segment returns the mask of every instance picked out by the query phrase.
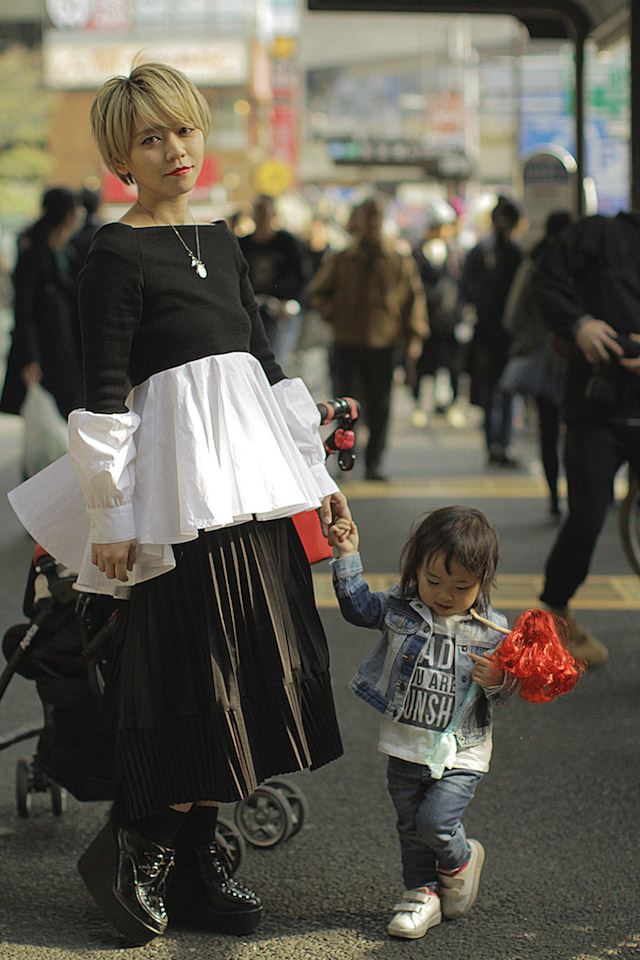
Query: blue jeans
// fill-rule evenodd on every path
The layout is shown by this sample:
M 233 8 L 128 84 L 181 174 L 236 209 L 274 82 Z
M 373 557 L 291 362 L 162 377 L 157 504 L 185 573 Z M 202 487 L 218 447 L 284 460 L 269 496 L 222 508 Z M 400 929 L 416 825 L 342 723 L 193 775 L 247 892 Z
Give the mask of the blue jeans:
M 438 890 L 437 864 L 448 870 L 455 870 L 465 865 L 471 854 L 461 818 L 483 774 L 473 771 L 452 769 L 445 771 L 440 780 L 431 779 L 428 767 L 390 756 L 387 769 L 388 787 L 398 818 L 397 827 L 400 842 L 404 884 L 408 890 L 424 886 L 434 891 Z

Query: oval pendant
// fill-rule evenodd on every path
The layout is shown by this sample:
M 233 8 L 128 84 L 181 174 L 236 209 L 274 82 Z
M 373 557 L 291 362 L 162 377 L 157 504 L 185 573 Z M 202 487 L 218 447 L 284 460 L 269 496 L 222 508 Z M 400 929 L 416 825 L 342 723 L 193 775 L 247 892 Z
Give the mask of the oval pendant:
M 201 261 L 197 266 L 197 271 L 198 275 L 202 278 L 206 278 L 207 276 L 207 270 L 205 266 Z

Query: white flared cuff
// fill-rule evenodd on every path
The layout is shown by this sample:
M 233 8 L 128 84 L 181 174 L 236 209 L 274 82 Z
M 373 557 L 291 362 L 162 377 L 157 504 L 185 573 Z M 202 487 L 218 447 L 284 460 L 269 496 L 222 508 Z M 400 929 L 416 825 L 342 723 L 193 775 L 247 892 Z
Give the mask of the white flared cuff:
M 281 380 L 273 385 L 272 389 L 276 400 L 293 440 L 309 469 L 318 488 L 320 499 L 340 489 L 329 473 L 325 464 L 326 454 L 323 442 L 319 432 L 320 416 L 317 406 L 304 382 L 299 378 Z
M 86 508 L 90 523 L 90 542 L 95 543 L 116 543 L 136 539 L 136 526 L 134 514 L 133 503 L 130 501 L 119 506 L 110 508 Z
M 132 501 L 135 482 L 135 467 L 136 449 L 134 435 L 140 424 L 140 417 L 132 411 L 121 414 L 99 414 L 79 409 L 69 415 L 69 452 L 83 492 L 88 515 L 91 523 L 91 534 L 95 542 L 117 542 L 135 538 L 136 534 Z
M 321 463 L 310 466 L 310 472 L 318 488 L 320 499 L 332 494 L 340 489 L 328 471 L 324 463 Z
M 319 463 L 324 463 L 325 455 L 324 447 L 319 433 L 320 415 L 316 404 L 303 381 L 299 378 L 279 380 L 272 388 L 275 398 L 295 444 L 309 467 Z

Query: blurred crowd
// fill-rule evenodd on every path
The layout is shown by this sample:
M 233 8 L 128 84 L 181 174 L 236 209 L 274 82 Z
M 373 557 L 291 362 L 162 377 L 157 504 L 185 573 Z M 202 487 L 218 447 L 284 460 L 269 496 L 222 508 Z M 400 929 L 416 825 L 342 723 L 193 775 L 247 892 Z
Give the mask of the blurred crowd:
M 412 404 L 411 422 L 419 430 L 438 418 L 454 429 L 483 421 L 488 467 L 516 467 L 518 463 L 511 451 L 514 420 L 531 419 L 534 405 L 540 426 L 542 460 L 549 485 L 550 516 L 558 516 L 559 361 L 549 356 L 551 388 L 538 383 L 533 393 L 513 378 L 523 365 L 523 355 L 551 342 L 538 318 L 538 334 L 529 334 L 533 321 L 526 315 L 527 277 L 541 247 L 525 258 L 515 238 L 522 221 L 516 204 L 504 197 L 497 198 L 487 225 L 471 224 L 460 197 L 429 204 L 421 224 L 402 229 L 377 195 L 368 196 L 344 211 L 342 218 L 311 217 L 304 232 L 284 228 L 275 198 L 260 194 L 249 209 L 237 210 L 226 218 L 248 263 L 251 280 L 275 356 L 289 375 L 301 375 L 315 395 L 354 396 L 361 405 L 360 429 L 367 440 L 362 459 L 366 480 L 386 480 L 384 461 L 394 384 L 404 383 Z M 3 292 L 13 311 L 13 329 L 0 405 L 1 412 L 19 414 L 31 384 L 40 384 L 54 399 L 62 418 L 82 403 L 81 352 L 76 307 L 76 282 L 92 238 L 103 221 L 99 192 L 53 187 L 43 194 L 41 215 L 17 237 L 17 258 L 11 275 L 12 289 Z M 570 218 L 560 214 L 555 229 Z M 481 418 L 472 414 L 473 405 L 482 412 Z
M 421 431 L 437 420 L 446 429 L 469 427 L 481 430 L 487 470 L 512 470 L 521 465 L 514 453 L 514 426 L 532 425 L 539 436 L 539 455 L 548 487 L 549 518 L 557 522 L 562 512 L 558 486 L 561 461 L 567 474 L 569 514 L 549 559 L 543 601 L 568 617 L 592 664 L 606 659 L 606 650 L 572 620 L 566 606 L 585 576 L 612 494 L 613 475 L 625 461 L 640 473 L 635 406 L 640 406 L 639 363 L 628 351 L 627 341 L 640 341 L 640 326 L 636 324 L 640 295 L 628 249 L 636 242 L 634 214 L 586 218 L 575 223 L 567 210 L 552 211 L 543 236 L 525 250 L 521 238 L 526 227 L 517 204 L 506 196 L 495 197 L 483 228 L 467 219 L 464 202 L 456 196 L 426 209 L 418 235 L 400 227 L 380 196 L 370 195 L 352 205 L 341 222 L 316 216 L 305 232 L 287 229 L 274 197 L 259 195 L 250 210 L 238 210 L 226 219 L 242 250 L 271 345 L 279 363 L 289 376 L 301 376 L 315 397 L 352 396 L 360 403 L 360 460 L 366 481 L 386 481 L 385 453 L 395 386 L 405 390 L 411 406 L 411 425 Z M 17 237 L 17 259 L 11 276 L 14 325 L 0 404 L 1 412 L 24 415 L 26 400 L 38 386 L 54 399 L 55 415 L 63 419 L 82 402 L 81 352 L 76 305 L 76 283 L 93 235 L 102 223 L 99 194 L 56 187 L 44 192 L 40 217 Z

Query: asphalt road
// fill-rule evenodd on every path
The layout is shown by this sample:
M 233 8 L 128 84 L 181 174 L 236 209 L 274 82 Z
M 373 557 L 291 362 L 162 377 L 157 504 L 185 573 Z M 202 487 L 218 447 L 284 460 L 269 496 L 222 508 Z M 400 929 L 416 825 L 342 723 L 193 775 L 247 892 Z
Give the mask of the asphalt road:
M 105 815 L 106 804 L 82 804 L 70 797 L 62 817 L 52 817 L 48 795 L 34 795 L 30 818 L 16 816 L 14 793 L 15 759 L 30 755 L 31 741 L 0 752 L 0 959 L 5 960 L 64 960 L 68 958 L 160 960 L 289 960 L 393 960 L 410 957 L 434 960 L 633 960 L 640 957 L 638 802 L 640 791 L 638 752 L 640 721 L 638 634 L 640 607 L 636 586 L 620 550 L 614 507 L 594 560 L 593 575 L 575 606 L 580 617 L 611 649 L 607 665 L 589 672 L 570 695 L 550 705 L 535 706 L 516 699 L 497 712 L 492 766 L 464 817 L 469 835 L 480 839 L 488 852 L 478 902 L 466 917 L 434 927 L 422 941 L 389 939 L 384 928 L 402 885 L 392 809 L 386 793 L 383 757 L 376 751 L 377 717 L 347 690 L 348 680 L 376 636 L 343 623 L 326 590 L 327 565 L 316 571 L 324 621 L 331 645 L 334 685 L 345 750 L 343 758 L 318 772 L 295 775 L 309 802 L 309 815 L 302 830 L 289 841 L 267 849 L 249 848 L 241 874 L 264 898 L 265 918 L 257 933 L 243 940 L 173 929 L 144 948 L 124 949 L 99 916 L 74 867 Z M 502 541 L 501 580 L 493 601 L 511 617 L 535 602 L 535 588 L 555 530 L 545 524 L 545 506 L 531 437 L 524 430 L 517 445 L 526 463 L 512 476 L 486 472 L 478 432 L 430 426 L 421 431 L 408 427 L 402 397 L 397 408 L 389 467 L 393 479 L 386 489 L 351 481 L 344 485 L 362 532 L 365 568 L 382 579 L 391 579 L 411 520 L 431 507 L 464 500 L 483 509 L 498 526 Z M 0 632 L 21 619 L 21 601 L 32 546 L 2 497 L 0 504 Z M 0 734 L 40 720 L 41 709 L 33 684 L 16 677 L 0 705 Z M 0 491 L 6 491 L 17 481 L 16 431 L 5 423 L 0 438 L 4 467 L 0 469 Z

